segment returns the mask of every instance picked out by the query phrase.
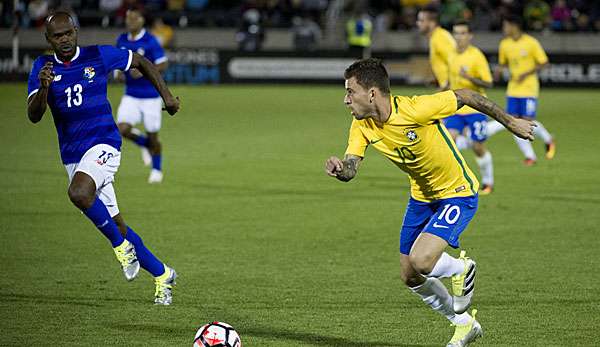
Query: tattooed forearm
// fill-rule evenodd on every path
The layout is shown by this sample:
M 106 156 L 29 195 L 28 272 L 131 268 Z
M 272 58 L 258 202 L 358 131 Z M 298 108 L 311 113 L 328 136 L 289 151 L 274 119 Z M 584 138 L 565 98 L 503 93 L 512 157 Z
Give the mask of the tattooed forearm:
M 354 178 L 357 172 L 359 163 L 360 163 L 361 159 L 360 157 L 350 156 L 346 156 L 342 162 L 343 166 L 341 171 L 337 173 L 336 178 L 341 181 L 347 182 Z
M 457 109 L 465 105 L 467 105 L 493 118 L 505 126 L 507 126 L 512 117 L 505 112 L 501 107 L 489 99 L 475 92 L 468 89 L 460 89 L 455 91 L 458 103 L 457 104 Z

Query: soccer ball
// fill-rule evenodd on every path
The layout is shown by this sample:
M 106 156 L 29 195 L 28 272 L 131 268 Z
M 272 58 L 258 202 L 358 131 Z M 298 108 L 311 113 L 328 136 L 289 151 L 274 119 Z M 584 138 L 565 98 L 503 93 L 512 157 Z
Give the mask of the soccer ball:
M 238 334 L 233 327 L 226 323 L 216 321 L 202 326 L 195 335 L 193 347 L 242 347 L 242 343 Z

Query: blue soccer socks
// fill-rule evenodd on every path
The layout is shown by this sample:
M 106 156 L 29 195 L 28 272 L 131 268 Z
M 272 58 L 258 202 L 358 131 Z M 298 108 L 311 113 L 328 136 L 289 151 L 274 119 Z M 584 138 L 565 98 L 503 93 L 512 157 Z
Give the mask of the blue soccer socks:
M 97 197 L 91 207 L 87 209 L 83 209 L 82 211 L 94 224 L 110 241 L 113 248 L 122 244 L 124 239 L 119 230 L 116 224 L 110 215 L 106 207 L 102 201 Z
M 145 246 L 141 238 L 129 227 L 127 227 L 126 239 L 131 242 L 135 246 L 136 254 L 142 268 L 146 270 L 155 277 L 159 276 L 165 273 L 165 267 L 163 263 Z

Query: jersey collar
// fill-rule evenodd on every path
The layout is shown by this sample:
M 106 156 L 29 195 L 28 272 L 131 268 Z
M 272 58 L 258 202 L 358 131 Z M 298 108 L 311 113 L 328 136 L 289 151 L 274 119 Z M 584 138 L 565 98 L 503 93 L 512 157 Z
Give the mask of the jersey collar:
M 76 60 L 79 57 L 80 53 L 80 48 L 81 47 L 77 46 L 75 55 L 73 57 L 70 61 L 66 62 L 61 61 L 57 56 L 55 52 L 54 55 L 54 57 L 55 61 L 61 64 L 69 64 Z
M 146 32 L 145 28 L 141 28 L 143 29 L 134 37 L 129 32 L 127 35 L 128 40 L 131 41 L 137 41 L 141 39 L 145 34 Z

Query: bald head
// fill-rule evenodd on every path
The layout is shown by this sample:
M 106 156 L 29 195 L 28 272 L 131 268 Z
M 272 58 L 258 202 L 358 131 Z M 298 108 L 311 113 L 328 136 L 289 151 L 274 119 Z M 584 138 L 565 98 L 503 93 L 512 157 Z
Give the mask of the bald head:
M 45 23 L 46 33 L 53 29 L 57 26 L 68 26 L 75 27 L 75 23 L 73 19 L 69 13 L 61 11 L 59 11 L 47 17 Z
M 46 19 L 45 24 L 46 33 L 45 34 L 47 42 L 51 45 L 58 58 L 64 61 L 68 61 L 74 56 L 77 44 L 77 29 L 74 21 L 70 14 L 66 12 L 60 11 L 51 15 Z

